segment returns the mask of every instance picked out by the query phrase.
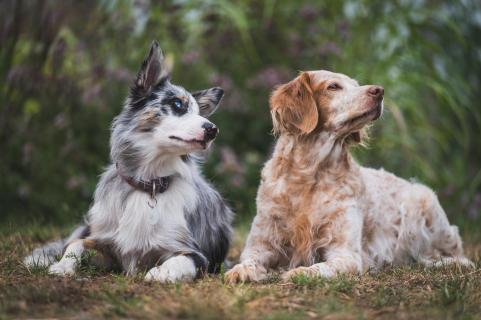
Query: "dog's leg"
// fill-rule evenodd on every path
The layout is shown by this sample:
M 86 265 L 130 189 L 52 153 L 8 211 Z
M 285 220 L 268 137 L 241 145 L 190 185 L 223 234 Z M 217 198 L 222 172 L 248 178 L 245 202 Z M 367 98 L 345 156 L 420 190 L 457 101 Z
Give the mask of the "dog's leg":
M 403 224 L 402 236 L 399 240 L 403 246 L 408 249 L 411 256 L 419 262 L 429 267 L 438 267 L 451 264 L 457 264 L 465 266 L 474 266 L 474 264 L 464 255 L 462 241 L 457 227 L 450 224 L 446 215 L 435 193 L 427 187 L 419 184 L 414 184 L 407 195 L 403 208 L 405 216 Z M 408 235 L 415 234 L 415 237 Z
M 262 263 L 256 260 L 252 259 L 247 259 L 236 265 L 225 274 L 224 281 L 228 284 L 233 284 L 237 282 L 247 282 L 251 281 L 253 282 L 257 282 L 261 281 L 267 277 L 267 270 Z
M 302 274 L 311 277 L 321 277 L 330 278 L 342 273 L 360 274 L 363 271 L 361 254 L 353 251 L 347 248 L 338 248 L 328 252 L 329 257 L 326 262 L 318 263 L 308 267 L 299 267 L 288 271 L 282 275 L 282 281 L 289 281 L 294 277 Z
M 229 284 L 233 284 L 237 282 L 245 282 L 252 281 L 257 282 L 267 278 L 267 269 L 277 261 L 278 254 L 273 246 L 274 240 L 267 237 L 277 235 L 275 228 L 268 219 L 263 219 L 258 216 L 254 219 L 251 231 L 248 237 L 246 245 L 241 256 L 240 263 L 236 265 L 225 274 L 224 281 Z
M 474 263 L 470 260 L 467 258 L 463 256 L 458 256 L 460 257 L 443 257 L 436 259 L 421 259 L 418 261 L 428 267 L 441 268 L 439 267 L 454 265 L 458 265 L 471 268 L 475 267 Z
M 339 273 L 363 273 L 362 252 L 361 244 L 362 232 L 360 227 L 362 224 L 362 219 L 360 213 L 354 208 L 350 208 L 345 210 L 345 215 L 341 216 L 333 224 L 337 226 L 337 230 L 333 230 L 333 234 L 334 238 L 326 248 L 325 257 L 326 261 L 312 265 L 308 267 L 299 267 L 288 271 L 282 275 L 282 281 L 289 281 L 294 277 L 301 274 L 311 277 L 324 277 L 329 278 L 333 277 Z
M 68 238 L 51 242 L 42 247 L 35 249 L 32 254 L 24 258 L 24 263 L 27 267 L 44 266 L 49 266 L 55 262 L 57 256 L 61 255 L 66 244 L 78 239 L 82 239 L 90 235 L 90 230 L 89 225 L 85 224 L 76 228 L 71 234 Z
M 68 244 L 66 249 L 60 261 L 50 266 L 48 273 L 62 276 L 73 275 L 75 272 L 75 268 L 80 261 L 82 255 L 85 250 L 84 242 L 83 238 L 78 240 L 75 240 Z
M 174 283 L 180 281 L 191 281 L 195 279 L 197 272 L 194 260 L 191 257 L 183 255 L 179 255 L 168 259 L 162 265 L 153 268 L 149 270 L 145 277 L 145 281 L 158 281 L 162 283 Z

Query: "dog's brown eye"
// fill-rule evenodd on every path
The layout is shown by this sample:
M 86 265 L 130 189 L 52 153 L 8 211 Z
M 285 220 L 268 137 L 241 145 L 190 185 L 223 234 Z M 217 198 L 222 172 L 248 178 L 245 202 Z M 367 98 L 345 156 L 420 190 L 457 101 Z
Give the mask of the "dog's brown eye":
M 329 90 L 340 90 L 343 88 L 337 83 L 332 83 L 326 88 Z

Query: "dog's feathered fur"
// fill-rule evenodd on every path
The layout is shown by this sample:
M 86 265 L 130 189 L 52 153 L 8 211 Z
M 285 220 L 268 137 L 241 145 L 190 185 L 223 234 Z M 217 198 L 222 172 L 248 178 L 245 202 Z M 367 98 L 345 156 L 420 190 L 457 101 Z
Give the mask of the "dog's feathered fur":
M 181 87 L 171 84 L 166 71 L 162 52 L 157 42 L 153 42 L 151 49 L 139 72 L 123 110 L 113 123 L 111 138 L 111 163 L 102 175 L 96 189 L 93 204 L 88 213 L 85 224 L 76 229 L 68 239 L 52 243 L 36 250 L 24 260 L 28 264 L 52 264 L 55 256 L 64 253 L 60 261 L 50 266 L 50 273 L 62 275 L 73 274 L 77 260 L 85 249 L 92 248 L 98 251 L 97 263 L 119 265 L 128 275 L 140 270 L 148 271 L 145 279 L 166 282 L 194 279 L 199 270 L 213 272 L 218 270 L 227 253 L 231 237 L 232 213 L 221 197 L 201 175 L 198 169 L 195 153 L 208 147 L 212 139 L 205 139 L 205 126 L 214 126 L 206 118 L 215 111 L 223 95 L 222 88 L 212 88 L 191 94 Z M 135 189 L 122 178 L 120 174 L 138 179 L 146 180 L 167 176 L 171 177 L 170 187 L 163 193 L 157 194 L 153 200 L 146 192 Z
M 382 114 L 384 88 L 377 86 L 359 86 L 357 82 L 344 75 L 323 71 L 301 72 L 296 79 L 276 89 L 271 97 L 270 103 L 275 132 L 279 135 L 272 158 L 265 164 L 257 197 L 257 213 L 241 257 L 241 262 L 226 274 L 226 282 L 247 281 L 256 281 L 264 279 L 269 268 L 280 267 L 290 269 L 282 276 L 285 281 L 297 274 L 331 277 L 340 272 L 361 273 L 370 268 L 378 268 L 387 263 L 404 264 L 415 261 L 428 265 L 436 265 L 455 262 L 465 265 L 473 265 L 464 255 L 461 240 L 457 227 L 451 226 L 434 193 L 428 188 L 417 183 L 408 182 L 382 170 L 377 170 L 360 167 L 349 154 L 349 145 L 362 142 L 364 128 Z

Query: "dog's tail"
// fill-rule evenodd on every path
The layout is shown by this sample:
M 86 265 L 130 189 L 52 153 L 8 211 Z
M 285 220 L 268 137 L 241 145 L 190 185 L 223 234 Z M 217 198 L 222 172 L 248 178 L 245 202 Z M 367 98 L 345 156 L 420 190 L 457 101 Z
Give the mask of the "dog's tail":
M 82 239 L 89 235 L 90 229 L 88 225 L 84 224 L 76 227 L 69 237 L 60 240 L 54 241 L 49 243 L 44 246 L 34 249 L 32 253 L 26 257 L 25 257 L 23 261 L 25 265 L 29 267 L 48 266 L 56 261 L 56 257 L 60 256 L 63 252 L 65 245 L 77 239 Z

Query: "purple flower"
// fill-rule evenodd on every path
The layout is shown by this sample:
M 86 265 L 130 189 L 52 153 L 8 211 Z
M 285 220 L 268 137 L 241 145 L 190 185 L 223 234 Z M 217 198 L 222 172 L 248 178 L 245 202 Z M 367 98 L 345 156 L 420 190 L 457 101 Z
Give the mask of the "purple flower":
M 232 79 L 228 76 L 223 74 L 218 73 L 214 73 L 210 76 L 209 81 L 209 83 L 213 85 L 222 87 L 225 91 L 230 91 L 233 87 L 233 83 Z
M 195 63 L 199 60 L 200 56 L 200 53 L 197 51 L 192 51 L 184 53 L 181 58 L 181 63 L 185 65 L 191 65 Z
M 270 90 L 277 85 L 287 82 L 293 77 L 292 73 L 288 70 L 284 68 L 271 66 L 263 69 L 256 74 L 253 78 L 249 79 L 247 84 L 249 88 L 253 88 L 257 87 Z
M 478 219 L 481 213 L 481 193 L 477 193 L 473 198 L 473 199 L 467 210 L 468 216 L 469 217 L 473 219 Z
M 220 164 L 217 168 L 217 172 L 220 174 L 227 175 L 229 178 L 229 182 L 232 186 L 237 187 L 242 187 L 245 182 L 244 176 L 245 172 L 245 166 L 241 163 L 239 159 L 235 153 L 231 148 L 227 147 L 222 147 L 220 151 L 221 159 Z
M 77 176 L 73 176 L 68 179 L 67 182 L 67 189 L 69 190 L 73 190 L 78 189 L 84 185 L 85 185 L 86 181 L 87 181 L 84 175 L 77 175 Z
M 306 4 L 299 10 L 299 14 L 303 20 L 311 21 L 319 17 L 320 13 L 314 6 L 310 4 Z
M 323 56 L 331 55 L 335 55 L 337 56 L 341 54 L 341 49 L 333 42 L 325 42 L 324 45 L 319 48 L 319 54 Z

